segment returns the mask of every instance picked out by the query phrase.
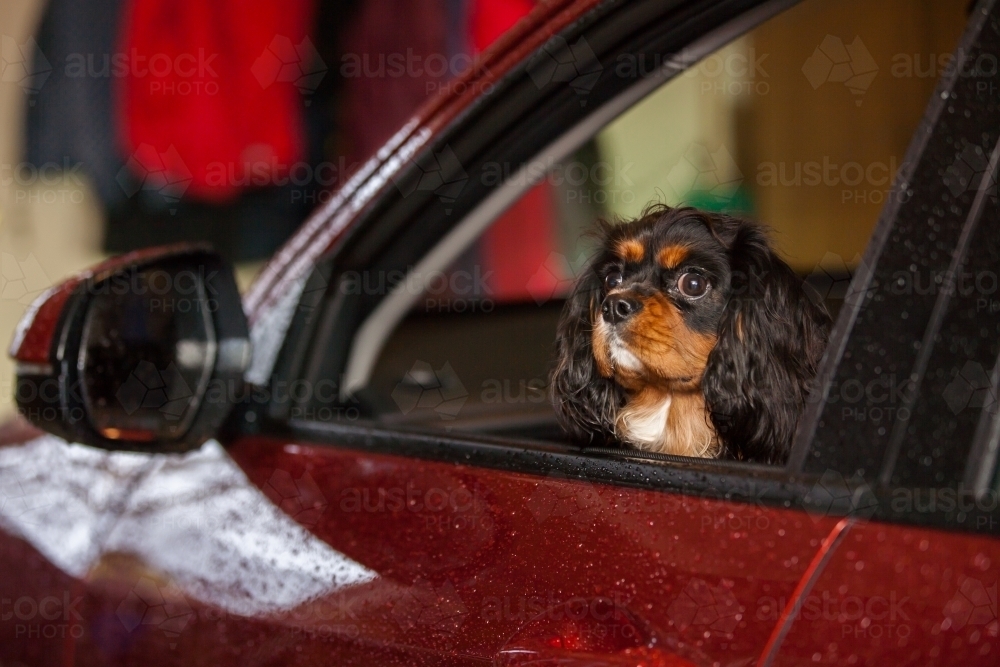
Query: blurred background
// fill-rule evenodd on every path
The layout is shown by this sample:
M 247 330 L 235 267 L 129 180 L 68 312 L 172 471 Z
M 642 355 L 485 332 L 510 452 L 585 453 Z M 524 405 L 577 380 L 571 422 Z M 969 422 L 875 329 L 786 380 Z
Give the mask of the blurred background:
M 109 254 L 176 241 L 209 240 L 236 268 L 244 288 L 268 256 L 423 103 L 444 92 L 479 54 L 533 8 L 534 0 L 52 0 L 12 0 L 0 4 L 0 340 L 6 346 L 26 306 L 49 285 Z M 773 227 L 777 244 L 796 271 L 843 287 L 865 246 L 937 79 L 945 72 L 968 14 L 965 1 L 952 0 L 808 0 L 720 50 L 628 111 L 564 164 L 545 166 L 549 175 L 500 218 L 455 265 L 487 275 L 491 303 L 541 302 L 564 293 L 590 252 L 584 233 L 596 217 L 635 217 L 648 202 L 682 203 L 759 218 Z M 0 420 L 12 415 L 12 367 L 5 355 L 0 361 Z M 619 76 L 646 76 L 662 63 L 619 62 Z M 510 174 L 510 166 L 497 165 L 500 179 Z

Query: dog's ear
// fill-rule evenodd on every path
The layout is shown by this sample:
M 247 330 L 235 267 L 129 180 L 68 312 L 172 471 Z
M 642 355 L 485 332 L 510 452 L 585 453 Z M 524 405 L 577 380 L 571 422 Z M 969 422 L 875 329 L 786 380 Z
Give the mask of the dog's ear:
M 614 427 L 617 414 L 624 401 L 622 390 L 614 382 L 600 374 L 593 353 L 592 340 L 593 318 L 599 314 L 602 292 L 598 276 L 589 266 L 576 285 L 561 315 L 557 332 L 557 361 L 550 378 L 550 392 L 556 414 L 561 426 L 577 441 L 598 445 L 612 444 L 615 440 Z
M 799 277 L 773 251 L 764 232 L 756 225 L 740 222 L 728 247 L 732 272 L 731 295 L 719 327 L 717 345 L 710 354 L 703 380 L 703 389 L 713 422 L 730 455 L 740 459 L 782 464 L 787 458 L 799 419 L 812 386 L 820 359 L 826 346 L 831 318 L 823 307 L 809 298 Z

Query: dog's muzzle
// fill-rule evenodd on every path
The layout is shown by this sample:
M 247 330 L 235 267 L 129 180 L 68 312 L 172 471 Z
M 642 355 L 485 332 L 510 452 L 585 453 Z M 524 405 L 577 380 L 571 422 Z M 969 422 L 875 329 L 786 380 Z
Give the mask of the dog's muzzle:
M 642 309 L 641 303 L 634 299 L 621 295 L 609 295 L 603 302 L 601 311 L 603 320 L 609 324 L 616 325 L 624 321 Z

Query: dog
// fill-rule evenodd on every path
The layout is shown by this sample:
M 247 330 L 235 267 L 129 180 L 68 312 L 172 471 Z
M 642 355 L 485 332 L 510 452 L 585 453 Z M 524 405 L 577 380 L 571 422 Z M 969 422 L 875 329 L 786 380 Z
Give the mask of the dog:
M 802 281 L 774 250 L 761 225 L 729 216 L 657 204 L 630 223 L 600 223 L 598 254 L 574 287 L 558 323 L 557 360 L 550 381 L 553 402 L 560 424 L 576 441 L 692 457 L 721 458 L 776 464 L 785 462 L 828 338 L 832 318 L 819 300 L 808 295 Z

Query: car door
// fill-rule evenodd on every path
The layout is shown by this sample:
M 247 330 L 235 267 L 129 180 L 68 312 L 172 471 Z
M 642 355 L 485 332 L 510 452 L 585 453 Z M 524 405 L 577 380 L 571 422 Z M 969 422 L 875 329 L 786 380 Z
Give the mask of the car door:
M 334 406 L 315 400 L 270 401 L 263 417 L 288 420 L 290 433 L 240 438 L 227 449 L 255 484 L 268 489 L 275 478 L 285 479 L 292 498 L 300 487 L 320 490 L 322 511 L 310 518 L 312 533 L 378 577 L 328 598 L 326 606 L 341 611 L 334 621 L 303 615 L 303 652 L 313 643 L 342 662 L 434 663 L 701 664 L 725 655 L 728 662 L 753 662 L 767 643 L 776 622 L 754 614 L 763 597 L 788 598 L 842 519 L 838 517 L 809 517 L 791 507 L 803 491 L 781 470 L 670 459 L 674 468 L 642 457 L 583 451 L 569 445 L 431 432 L 351 417 L 378 398 L 360 391 L 360 403 Z M 609 96 L 619 108 L 640 96 L 635 80 L 620 80 L 611 64 L 600 66 L 608 83 L 593 77 L 569 87 L 555 80 L 539 85 L 529 63 L 525 88 L 511 92 L 500 109 L 484 108 L 480 119 L 429 152 L 441 164 L 458 154 L 469 181 L 461 188 L 410 189 L 402 177 L 395 184 L 407 216 L 405 223 L 389 211 L 368 231 L 358 231 L 354 247 L 321 266 L 305 286 L 303 299 L 314 299 L 290 325 L 309 343 L 283 350 L 275 371 L 290 391 L 297 382 L 304 392 L 349 371 L 359 352 L 348 345 L 377 313 L 382 292 L 350 289 L 353 277 L 388 274 L 400 264 L 417 264 L 411 273 L 420 275 L 420 252 L 434 255 L 435 236 L 461 224 L 456 207 L 493 206 L 478 174 L 459 146 L 478 140 L 514 109 L 543 104 L 518 123 L 525 134 L 497 133 L 498 144 L 484 144 L 476 161 L 480 175 L 492 164 L 511 161 L 496 147 L 513 145 L 542 162 L 536 152 L 573 121 L 550 115 L 565 103 L 571 116 L 587 119 Z M 654 24 L 677 40 L 676 13 L 654 3 L 637 3 L 622 14 L 611 12 L 588 26 L 613 25 L 622 33 L 650 32 L 651 22 L 638 20 L 642 12 L 662 13 Z M 599 37 L 606 45 L 605 63 L 615 63 L 621 38 L 582 32 L 559 39 L 594 49 Z M 713 36 L 713 49 L 766 14 L 740 15 Z M 428 409 L 447 415 L 449 401 L 462 400 L 442 374 L 438 405 Z M 637 82 L 648 91 L 665 78 Z M 597 71 L 592 63 L 582 59 L 577 69 Z M 367 250 L 387 242 L 399 250 Z M 612 86 L 628 90 L 626 100 L 614 94 Z M 461 181 L 443 172 L 439 182 Z M 341 627 L 324 637 L 323 626 Z M 414 399 L 418 412 L 427 396 Z
M 795 469 L 781 470 L 675 460 L 653 461 L 619 452 L 575 450 L 523 440 L 428 432 L 351 419 L 323 419 L 317 403 L 304 401 L 287 410 L 292 431 L 280 438 L 263 435 L 239 441 L 229 451 L 257 484 L 263 485 L 278 471 L 327 491 L 327 509 L 314 530 L 328 543 L 381 575 L 366 588 L 348 593 L 361 654 L 381 645 L 398 660 L 407 654 L 517 664 L 524 662 L 627 664 L 644 660 L 743 663 L 785 655 L 789 661 L 812 660 L 817 653 L 785 639 L 801 616 L 796 610 L 815 592 L 817 578 L 857 569 L 858 556 L 848 547 L 868 530 L 854 500 L 873 500 L 864 510 L 881 507 L 849 475 L 832 479 L 828 470 L 800 469 L 813 452 L 811 439 L 801 443 Z M 422 393 L 414 402 L 447 416 L 449 402 L 463 398 L 434 363 L 428 382 L 413 378 Z M 939 562 L 970 549 L 993 548 L 991 539 L 954 540 L 933 554 Z M 341 320 L 332 314 L 319 346 L 337 346 L 331 332 L 348 337 L 363 326 L 364 314 L 345 331 L 336 327 Z M 336 375 L 324 366 L 334 354 L 328 350 L 297 378 L 311 381 Z M 913 536 L 905 531 L 871 528 L 899 550 Z M 885 594 L 890 616 L 906 612 L 905 582 L 897 599 Z M 842 436 L 837 445 L 855 455 L 866 448 Z M 832 661 L 844 656 L 826 646 L 818 655 Z M 815 426 L 832 438 L 841 422 Z M 335 268 L 319 284 L 338 285 Z M 917 614 L 932 611 L 934 602 L 925 602 Z M 875 640 L 868 649 L 877 655 L 881 644 Z M 917 153 L 915 163 L 934 169 Z M 806 631 L 810 648 L 818 634 Z

